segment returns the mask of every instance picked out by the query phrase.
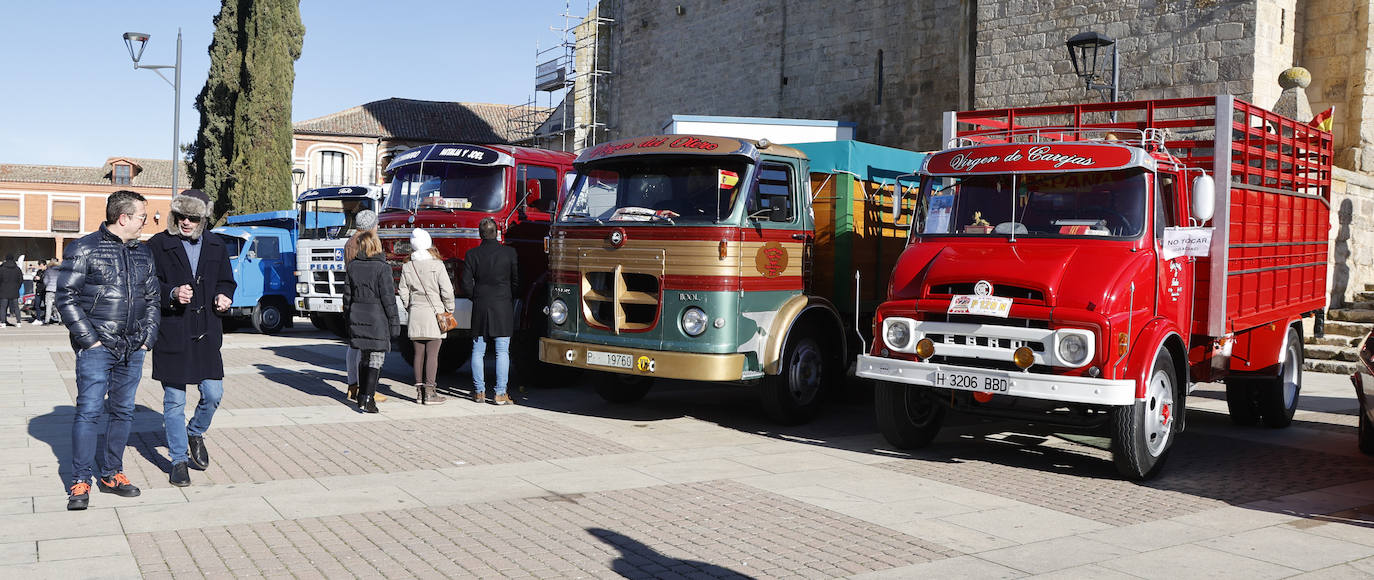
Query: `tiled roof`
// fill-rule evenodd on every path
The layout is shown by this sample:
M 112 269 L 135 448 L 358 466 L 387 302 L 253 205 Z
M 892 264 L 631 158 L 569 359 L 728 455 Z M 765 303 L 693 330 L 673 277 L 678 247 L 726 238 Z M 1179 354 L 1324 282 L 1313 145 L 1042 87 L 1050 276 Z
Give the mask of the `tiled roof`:
M 397 98 L 392 98 L 373 102 L 321 117 L 296 122 L 293 126 L 296 132 L 370 137 L 399 140 L 504 144 L 526 137 L 511 134 L 513 127 L 509 120 L 519 114 L 519 108 L 498 104 L 428 101 Z M 546 113 L 548 108 L 538 108 Z
M 112 185 L 111 176 L 112 166 L 108 161 L 104 166 L 94 167 L 13 164 L 0 164 L 0 182 L 31 182 L 91 185 Z M 130 185 L 141 187 L 171 187 L 171 162 L 163 159 L 150 159 L 126 157 L 116 157 L 130 162 L 141 168 L 133 177 Z M 179 187 L 185 188 L 189 182 L 185 166 L 178 177 Z

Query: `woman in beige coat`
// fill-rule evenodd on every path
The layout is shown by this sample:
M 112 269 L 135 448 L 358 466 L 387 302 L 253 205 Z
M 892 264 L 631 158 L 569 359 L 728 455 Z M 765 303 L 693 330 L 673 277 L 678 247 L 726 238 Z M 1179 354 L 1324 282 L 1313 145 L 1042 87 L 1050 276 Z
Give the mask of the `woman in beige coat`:
M 436 316 L 440 312 L 454 312 L 454 292 L 452 282 L 444 265 L 442 257 L 433 246 L 430 235 L 423 229 L 415 228 L 410 237 L 412 251 L 408 260 L 403 266 L 397 290 L 400 298 L 409 315 L 408 334 L 414 345 L 414 364 L 416 399 L 420 404 L 440 404 L 447 401 L 435 391 L 439 350 L 446 333 L 440 331 Z

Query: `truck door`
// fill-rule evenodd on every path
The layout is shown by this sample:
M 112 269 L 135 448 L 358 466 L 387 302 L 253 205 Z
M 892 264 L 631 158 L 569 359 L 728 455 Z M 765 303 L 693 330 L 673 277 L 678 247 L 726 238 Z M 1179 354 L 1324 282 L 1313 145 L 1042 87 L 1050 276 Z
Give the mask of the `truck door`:
M 528 296 L 515 296 L 519 307 L 528 312 L 517 312 L 517 327 L 526 328 L 526 318 L 536 318 L 542 320 L 543 301 L 547 301 L 547 288 L 541 286 L 548 269 L 548 258 L 543 249 L 543 241 L 549 230 L 560 189 L 557 168 L 520 162 L 516 168 L 516 203 L 523 200 L 525 204 L 511 221 L 505 236 L 505 242 L 516 249 L 520 273 L 522 289 L 534 289 Z M 533 305 L 524 304 L 527 300 L 541 302 Z
M 1157 303 L 1158 314 L 1177 322 L 1186 335 L 1191 335 L 1195 260 L 1189 256 L 1180 256 L 1166 259 L 1162 256 L 1157 262 Z M 1186 225 L 1186 206 L 1180 193 L 1180 185 L 1183 181 L 1179 173 L 1166 169 L 1157 173 L 1153 209 L 1155 225 L 1153 229 L 1154 242 L 1157 255 L 1161 250 L 1165 228 Z
M 800 175 L 797 166 L 781 162 L 764 160 L 760 162 L 753 188 L 747 201 L 745 227 L 741 228 L 740 305 L 741 314 L 766 331 L 772 327 L 772 317 L 789 298 L 801 294 L 804 286 L 803 263 L 811 232 L 809 207 L 801 197 L 804 189 L 799 185 Z M 746 344 L 759 330 L 753 325 L 741 324 L 741 342 Z

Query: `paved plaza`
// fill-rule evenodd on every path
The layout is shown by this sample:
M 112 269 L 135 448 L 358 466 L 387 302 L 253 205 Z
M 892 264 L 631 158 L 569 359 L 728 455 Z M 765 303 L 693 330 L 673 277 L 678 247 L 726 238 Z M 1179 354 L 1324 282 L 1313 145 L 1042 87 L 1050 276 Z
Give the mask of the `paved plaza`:
M 870 391 L 854 390 L 811 426 L 780 428 L 767 422 L 747 389 L 688 383 L 659 384 L 642 403 L 626 406 L 606 404 L 593 392 L 593 377 L 569 377 L 559 386 L 512 381 L 517 406 L 478 405 L 462 398 L 437 407 L 414 405 L 410 370 L 394 352 L 388 359 L 380 415 L 359 414 L 344 400 L 343 346 L 304 322 L 276 337 L 241 331 L 225 337 L 225 400 L 206 439 L 213 463 L 186 488 L 171 487 L 161 421 L 161 386 L 144 377 L 124 466 L 143 495 L 130 499 L 94 492 L 87 512 L 65 512 L 75 383 L 73 355 L 62 327 L 0 328 L 0 578 L 405 578 L 839 578 L 1358 578 L 1374 576 L 1374 460 L 1356 451 L 1356 402 L 1347 376 L 1309 373 L 1295 426 L 1282 431 L 1231 426 L 1220 387 L 1203 384 L 1190 399 L 1189 423 L 1160 478 L 1144 484 L 1120 481 L 1099 439 L 1047 437 L 1016 432 L 1017 425 L 955 417 L 932 447 L 910 455 L 893 450 L 874 430 Z M 465 396 L 470 379 L 466 369 L 440 378 L 445 394 Z

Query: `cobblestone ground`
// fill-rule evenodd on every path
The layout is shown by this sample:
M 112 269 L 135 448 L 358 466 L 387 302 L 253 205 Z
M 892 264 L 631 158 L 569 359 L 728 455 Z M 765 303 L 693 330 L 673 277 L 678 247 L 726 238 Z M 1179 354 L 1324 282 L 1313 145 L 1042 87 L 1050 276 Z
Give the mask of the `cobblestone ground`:
M 378 415 L 359 414 L 343 398 L 342 346 L 304 324 L 276 337 L 238 331 L 225 339 L 226 396 L 206 441 L 213 459 L 208 471 L 192 471 L 193 486 L 170 486 L 159 384 L 144 378 L 124 469 L 144 491 L 137 499 L 94 493 L 87 512 L 66 512 L 63 487 L 70 460 L 74 359 L 61 328 L 0 328 L 0 573 L 16 577 L 275 578 L 837 578 L 1007 578 L 1374 577 L 1374 461 L 1355 451 L 1355 401 L 1346 377 L 1309 373 L 1295 426 L 1278 430 L 1232 427 L 1219 387 L 1203 384 L 1190 399 L 1189 424 L 1159 478 L 1141 483 L 1120 480 L 1100 439 L 1029 434 L 1021 426 L 954 416 L 932 446 L 910 454 L 893 450 L 874 432 L 870 392 L 855 385 L 818 422 L 784 429 L 767 423 L 748 389 L 663 381 L 643 402 L 628 406 L 603 403 L 592 391 L 597 377 L 557 375 L 544 385 L 525 372 L 511 385 L 520 405 L 503 408 L 457 399 L 439 407 L 414 405 L 410 371 L 395 353 L 388 358 L 384 388 L 394 395 Z M 464 370 L 440 377 L 445 393 L 464 396 L 471 377 Z

